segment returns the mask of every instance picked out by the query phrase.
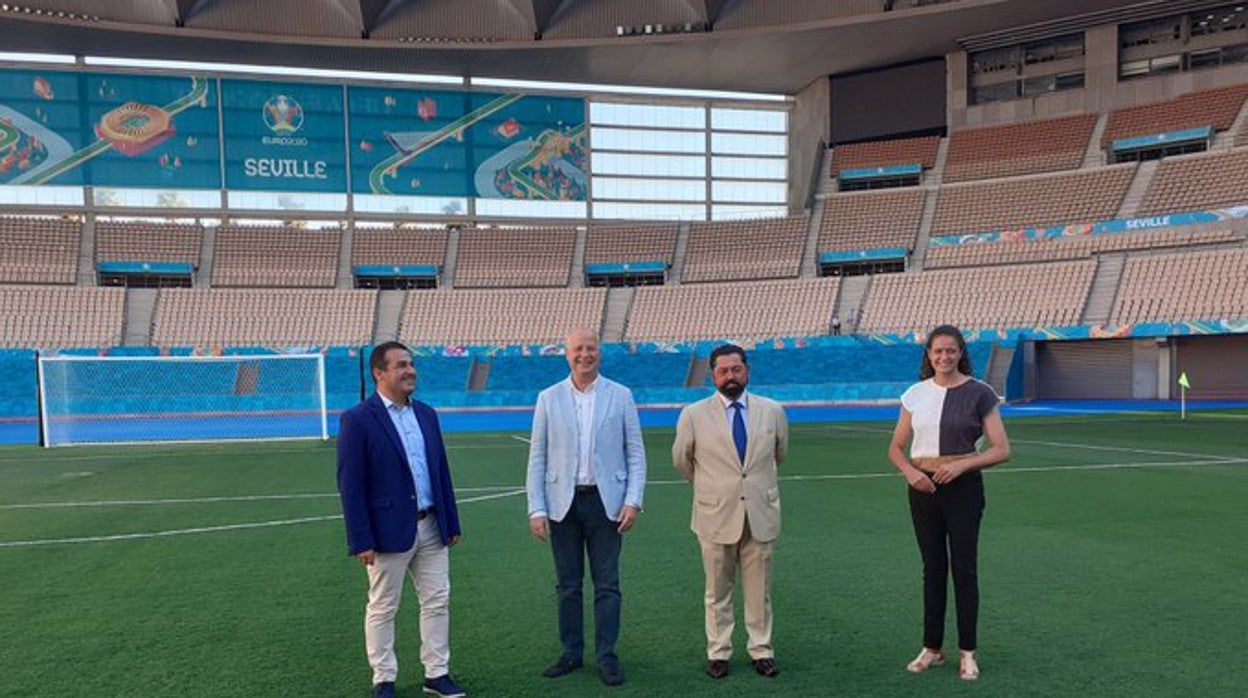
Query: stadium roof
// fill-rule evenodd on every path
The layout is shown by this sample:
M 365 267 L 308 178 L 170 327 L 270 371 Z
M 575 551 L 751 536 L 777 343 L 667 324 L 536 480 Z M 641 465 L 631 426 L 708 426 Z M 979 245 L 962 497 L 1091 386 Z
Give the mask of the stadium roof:
M 0 4 L 0 29 L 8 50 L 138 58 L 237 62 L 302 67 L 742 91 L 794 94 L 822 75 L 846 73 L 941 56 L 959 47 L 959 40 L 1032 26 L 1079 29 L 1069 18 L 1099 12 L 1099 22 L 1226 3 L 1171 0 L 950 0 L 934 3 L 928 0 L 136 0 L 19 0 Z

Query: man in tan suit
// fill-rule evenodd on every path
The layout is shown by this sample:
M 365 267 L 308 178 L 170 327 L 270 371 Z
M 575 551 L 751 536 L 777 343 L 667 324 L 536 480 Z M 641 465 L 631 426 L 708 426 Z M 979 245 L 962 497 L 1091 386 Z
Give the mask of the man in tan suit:
M 780 531 L 780 508 L 777 471 L 787 452 L 788 424 L 782 407 L 773 400 L 747 393 L 748 369 L 744 349 L 731 344 L 718 346 L 710 355 L 710 368 L 717 393 L 681 410 L 673 450 L 674 467 L 693 485 L 692 529 L 699 539 L 704 565 L 708 675 L 717 679 L 728 675 L 734 624 L 733 594 L 738 566 L 741 570 L 749 655 L 758 674 L 771 678 L 779 674 L 771 642 L 772 614 L 770 595 L 772 567 L 772 544 Z

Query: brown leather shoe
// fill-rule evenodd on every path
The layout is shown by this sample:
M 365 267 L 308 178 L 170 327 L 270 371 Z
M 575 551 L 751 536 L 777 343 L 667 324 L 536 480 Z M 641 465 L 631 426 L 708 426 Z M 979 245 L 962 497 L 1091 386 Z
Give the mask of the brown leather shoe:
M 752 660 L 752 664 L 759 675 L 769 678 L 775 678 L 780 673 L 773 658 L 762 658 L 760 659 Z
M 729 662 L 726 660 L 709 660 L 707 665 L 706 674 L 712 678 L 717 679 L 726 677 L 729 673 Z

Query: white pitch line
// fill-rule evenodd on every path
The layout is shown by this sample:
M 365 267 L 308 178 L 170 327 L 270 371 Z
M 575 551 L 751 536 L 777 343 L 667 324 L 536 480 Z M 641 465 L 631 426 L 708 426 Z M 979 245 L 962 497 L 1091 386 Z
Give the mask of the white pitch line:
M 248 495 L 138 500 L 101 500 L 0 504 L 0 510 L 62 508 L 81 508 L 119 506 L 149 506 L 189 504 L 225 503 L 259 501 L 269 501 L 315 499 L 338 499 L 339 493 L 307 493 L 298 494 Z M 515 489 L 516 486 L 457 487 L 456 492 L 492 492 Z
M 158 538 L 205 533 L 262 528 L 269 528 L 316 522 L 321 522 L 342 519 L 340 514 L 313 517 L 244 523 L 150 532 L 141 532 L 100 536 L 20 541 L 0 541 L 0 549 L 62 544 L 77 544 Z M 524 493 L 524 489 L 514 489 L 509 491 L 458 500 L 460 504 L 496 499 Z
M 510 438 L 528 444 L 532 444 L 530 439 L 515 435 L 509 435 Z

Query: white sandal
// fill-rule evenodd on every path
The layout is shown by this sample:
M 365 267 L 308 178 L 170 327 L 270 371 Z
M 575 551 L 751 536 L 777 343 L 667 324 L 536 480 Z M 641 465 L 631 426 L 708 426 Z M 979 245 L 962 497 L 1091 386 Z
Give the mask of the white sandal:
M 921 673 L 933 666 L 942 666 L 945 662 L 945 654 L 940 650 L 934 650 L 924 647 L 916 658 L 906 665 L 906 669 L 912 673 Z
M 960 651 L 959 678 L 965 681 L 974 681 L 978 679 L 980 674 L 979 668 L 973 651 Z

